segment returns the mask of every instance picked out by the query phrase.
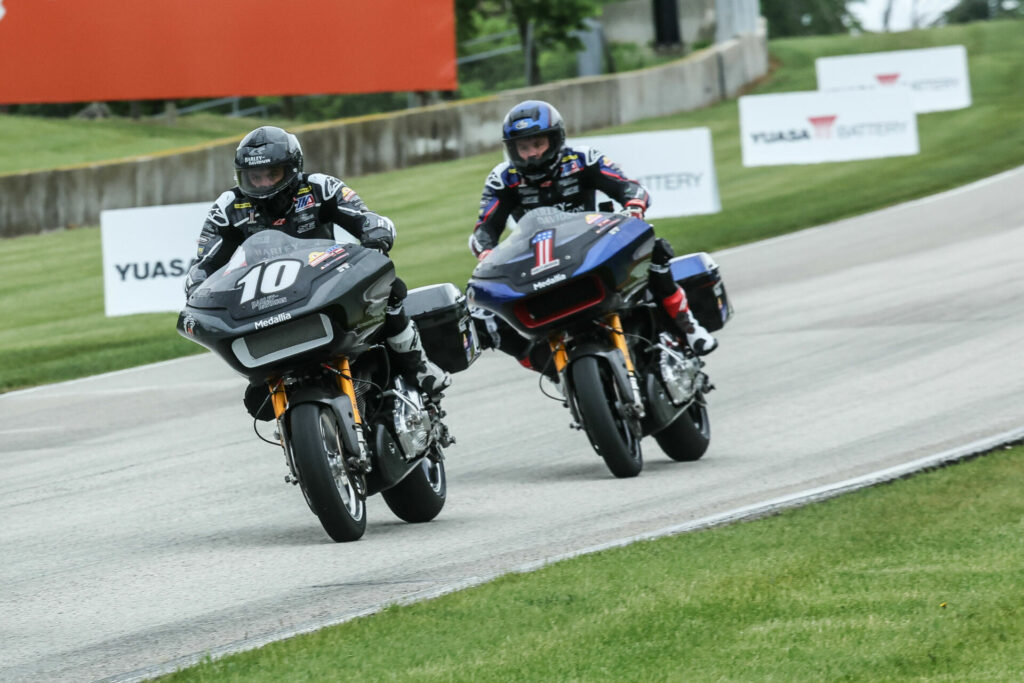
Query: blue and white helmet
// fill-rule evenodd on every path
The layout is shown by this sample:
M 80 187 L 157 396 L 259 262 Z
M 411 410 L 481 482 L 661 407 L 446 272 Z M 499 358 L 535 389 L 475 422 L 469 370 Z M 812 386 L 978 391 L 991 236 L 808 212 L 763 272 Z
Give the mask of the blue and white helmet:
M 536 100 L 528 100 L 519 103 L 508 112 L 502 124 L 503 139 L 510 161 L 528 180 L 537 181 L 552 177 L 557 168 L 566 136 L 563 120 L 556 108 L 547 102 Z M 541 135 L 547 136 L 549 143 L 547 151 L 540 158 L 525 160 L 518 154 L 516 141 Z

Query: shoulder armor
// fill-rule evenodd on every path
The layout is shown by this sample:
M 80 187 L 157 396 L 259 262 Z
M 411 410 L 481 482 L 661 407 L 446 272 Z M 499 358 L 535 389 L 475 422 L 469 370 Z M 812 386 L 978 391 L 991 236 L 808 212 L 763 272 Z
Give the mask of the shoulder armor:
M 521 180 L 516 169 L 507 162 L 502 162 L 494 167 L 488 176 L 485 185 L 496 192 L 517 185 Z
M 585 165 L 590 166 L 598 163 L 604 155 L 598 149 L 588 146 L 581 146 L 573 149 L 585 160 Z
M 207 216 L 207 220 L 211 223 L 218 226 L 225 227 L 230 223 L 227 214 L 230 207 L 235 203 L 237 198 L 233 189 L 222 193 L 215 201 L 211 207 Z
M 307 182 L 320 190 L 323 199 L 329 199 L 337 194 L 343 185 L 342 181 L 335 177 L 321 173 L 312 173 L 307 178 Z

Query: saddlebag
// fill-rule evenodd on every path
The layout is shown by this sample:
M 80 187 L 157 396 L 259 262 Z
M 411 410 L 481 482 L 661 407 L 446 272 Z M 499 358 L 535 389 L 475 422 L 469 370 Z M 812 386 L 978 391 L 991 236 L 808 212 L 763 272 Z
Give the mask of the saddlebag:
M 447 372 L 453 373 L 465 370 L 480 356 L 481 350 L 469 312 L 465 295 L 453 284 L 445 283 L 420 287 L 410 290 L 405 301 L 405 310 L 414 320 L 420 332 L 422 342 L 427 356 Z
M 672 277 L 685 291 L 691 311 L 698 321 L 709 331 L 713 332 L 722 328 L 730 317 L 733 310 L 717 265 L 710 255 L 705 252 L 698 252 L 673 258 L 670 262 Z

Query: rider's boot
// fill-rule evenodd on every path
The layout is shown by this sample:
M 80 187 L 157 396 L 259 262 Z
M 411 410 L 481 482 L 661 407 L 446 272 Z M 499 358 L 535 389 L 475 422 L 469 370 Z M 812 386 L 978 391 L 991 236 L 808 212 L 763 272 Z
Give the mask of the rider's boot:
M 428 358 L 423 347 L 418 330 L 413 321 L 407 318 L 406 325 L 398 333 L 387 338 L 387 344 L 397 365 L 397 369 L 406 379 L 415 383 L 424 394 L 436 399 L 451 383 L 450 375 Z M 396 313 L 389 307 L 388 316 Z M 399 314 L 405 316 L 404 310 Z
M 699 356 L 707 355 L 716 349 L 718 345 L 717 339 L 699 323 L 690 310 L 685 292 L 671 277 L 670 259 L 675 255 L 672 247 L 665 239 L 657 238 L 652 253 L 652 263 L 649 275 L 649 287 L 665 311 L 674 321 L 678 329 L 684 336 L 691 349 Z

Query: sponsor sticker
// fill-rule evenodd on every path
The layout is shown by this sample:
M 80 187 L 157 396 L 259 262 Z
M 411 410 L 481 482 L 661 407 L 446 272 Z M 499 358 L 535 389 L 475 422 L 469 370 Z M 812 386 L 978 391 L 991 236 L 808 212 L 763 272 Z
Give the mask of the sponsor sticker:
M 535 266 L 530 270 L 531 276 L 550 269 L 559 266 L 559 260 L 553 258 L 554 235 L 554 230 L 548 230 L 540 231 L 531 238 L 531 244 L 534 248 L 535 260 Z

